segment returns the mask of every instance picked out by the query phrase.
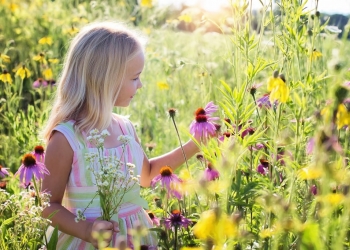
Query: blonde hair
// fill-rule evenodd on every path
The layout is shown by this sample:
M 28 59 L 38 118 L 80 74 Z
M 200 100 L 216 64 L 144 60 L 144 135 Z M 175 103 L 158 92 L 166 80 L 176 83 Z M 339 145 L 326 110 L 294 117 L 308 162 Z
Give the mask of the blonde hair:
M 127 62 L 143 50 L 143 38 L 135 32 L 118 23 L 112 22 L 98 22 L 87 25 L 83 28 L 72 41 L 68 50 L 61 75 L 57 84 L 58 88 L 50 115 L 42 135 L 46 143 L 50 138 L 52 131 L 59 123 L 71 120 L 75 120 L 75 128 L 80 132 L 85 131 L 89 131 L 94 128 L 102 129 L 107 128 L 111 122 L 112 116 L 112 111 L 120 90 L 122 81 L 126 70 Z

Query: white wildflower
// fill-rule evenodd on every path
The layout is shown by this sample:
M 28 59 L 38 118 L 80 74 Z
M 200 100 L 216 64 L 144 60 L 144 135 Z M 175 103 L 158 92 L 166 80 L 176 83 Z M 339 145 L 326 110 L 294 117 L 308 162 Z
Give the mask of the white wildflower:
M 135 165 L 131 163 L 128 163 L 126 164 L 129 168 L 134 169 L 135 167 Z
M 121 135 L 119 136 L 118 136 L 117 140 L 121 141 L 122 143 L 127 144 L 131 141 L 132 137 L 128 135 Z
M 93 136 L 98 134 L 99 132 L 99 130 L 95 128 L 96 129 L 94 129 L 90 131 L 90 135 L 92 135 Z
M 104 139 L 102 138 L 98 138 L 97 142 L 99 145 L 103 145 L 104 143 Z
M 101 132 L 101 136 L 104 138 L 105 138 L 111 134 L 105 129 Z

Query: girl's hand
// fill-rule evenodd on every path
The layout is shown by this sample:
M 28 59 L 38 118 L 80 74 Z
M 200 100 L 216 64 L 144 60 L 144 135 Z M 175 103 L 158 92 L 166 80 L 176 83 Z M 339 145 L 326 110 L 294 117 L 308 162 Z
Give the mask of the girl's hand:
M 112 239 L 113 233 L 118 233 L 119 231 L 119 226 L 117 222 L 112 220 L 111 221 L 95 220 L 89 227 L 87 231 L 88 235 L 87 240 L 96 248 L 102 248 L 107 247 Z

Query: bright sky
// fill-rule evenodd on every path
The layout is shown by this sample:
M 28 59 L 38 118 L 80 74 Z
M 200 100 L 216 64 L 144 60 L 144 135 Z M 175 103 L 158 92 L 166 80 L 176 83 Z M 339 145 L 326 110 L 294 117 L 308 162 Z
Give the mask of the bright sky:
M 215 12 L 220 10 L 220 6 L 227 5 L 231 1 L 238 1 L 236 0 L 157 0 L 160 5 L 168 5 L 181 6 L 182 2 L 189 6 L 200 6 L 206 10 Z M 319 0 L 318 6 L 318 10 L 323 13 L 332 14 L 336 13 L 340 14 L 344 14 L 346 15 L 350 14 L 350 0 Z M 258 9 L 262 7 L 262 6 L 259 0 L 252 0 L 253 9 Z M 316 0 L 308 0 L 307 7 L 311 10 L 315 8 L 315 4 Z M 271 0 L 260 0 L 264 3 L 267 3 Z

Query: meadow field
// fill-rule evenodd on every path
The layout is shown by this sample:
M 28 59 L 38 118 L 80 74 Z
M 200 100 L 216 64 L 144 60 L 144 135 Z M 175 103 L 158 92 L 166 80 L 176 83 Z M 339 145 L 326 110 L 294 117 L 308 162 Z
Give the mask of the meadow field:
M 49 242 L 44 235 L 49 222 L 40 217 L 42 207 L 47 205 L 47 194 L 39 193 L 38 186 L 23 185 L 16 174 L 26 154 L 41 146 L 46 149 L 40 134 L 48 116 L 69 41 L 74 37 L 85 24 L 98 20 L 113 20 L 125 23 L 147 38 L 145 69 L 141 76 L 143 85 L 128 108 L 118 108 L 114 112 L 128 116 L 134 124 L 143 148 L 149 157 L 160 155 L 193 138 L 189 128 L 192 121 L 207 124 L 211 116 L 220 118 L 214 122 L 218 133 L 205 145 L 198 142 L 202 152 L 174 172 L 183 181 L 172 186 L 181 196 L 173 196 L 162 185 L 142 189 L 143 196 L 148 202 L 151 216 L 158 219 L 153 230 L 159 235 L 159 249 L 350 249 L 350 173 L 349 169 L 350 81 L 350 44 L 347 38 L 350 28 L 349 24 L 342 30 L 327 24 L 327 16 L 315 10 L 305 11 L 304 6 L 307 0 L 280 0 L 277 9 L 272 9 L 271 2 L 253 14 L 249 0 L 232 0 L 230 8 L 220 13 L 208 13 L 192 8 L 174 11 L 157 7 L 152 0 L 113 0 L 84 1 L 14 0 L 0 2 L 0 249 L 56 249 L 54 240 Z M 210 101 L 219 106 L 215 114 L 206 114 L 205 121 L 198 119 L 199 113 Z

